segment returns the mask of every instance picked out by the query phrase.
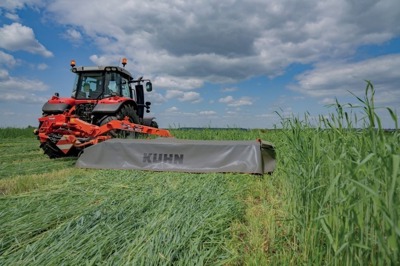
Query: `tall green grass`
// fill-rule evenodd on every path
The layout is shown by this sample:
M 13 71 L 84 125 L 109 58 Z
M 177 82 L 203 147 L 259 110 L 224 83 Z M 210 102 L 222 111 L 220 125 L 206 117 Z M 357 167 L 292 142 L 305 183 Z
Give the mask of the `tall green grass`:
M 308 115 L 301 119 L 294 117 L 282 121 L 284 138 L 279 148 L 285 155 L 280 157 L 279 167 L 284 171 L 291 192 L 290 211 L 293 217 L 292 228 L 293 244 L 296 248 L 295 253 L 297 263 L 307 263 L 315 265 L 329 264 L 338 265 L 400 265 L 400 222 L 399 218 L 400 194 L 400 136 L 397 123 L 398 119 L 395 113 L 388 108 L 396 130 L 389 133 L 384 131 L 374 103 L 374 86 L 368 82 L 365 92 L 364 98 L 357 97 L 360 105 L 341 105 L 338 101 L 334 106 L 336 112 L 326 117 L 320 116 L 317 128 Z M 357 115 L 355 108 L 363 110 L 363 116 Z M 361 130 L 353 126 L 361 122 L 364 126 Z
M 8 138 L 6 139 L 13 138 L 34 138 L 34 136 L 33 132 L 35 128 L 28 126 L 30 127 L 24 128 L 14 128 L 8 127 L 4 128 L 0 128 L 0 139 L 1 139 Z

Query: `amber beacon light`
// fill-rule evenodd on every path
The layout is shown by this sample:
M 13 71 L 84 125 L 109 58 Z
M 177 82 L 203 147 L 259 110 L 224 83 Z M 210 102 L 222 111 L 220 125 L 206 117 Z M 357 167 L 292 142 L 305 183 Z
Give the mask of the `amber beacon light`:
M 122 64 L 124 68 L 127 63 L 127 58 L 122 58 Z

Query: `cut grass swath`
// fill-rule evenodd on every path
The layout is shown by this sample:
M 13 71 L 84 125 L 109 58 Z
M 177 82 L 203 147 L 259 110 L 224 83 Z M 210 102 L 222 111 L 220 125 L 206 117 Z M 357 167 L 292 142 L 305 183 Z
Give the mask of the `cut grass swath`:
M 233 220 L 241 216 L 242 208 L 235 196 L 241 193 L 238 188 L 230 189 L 227 179 L 222 175 L 198 175 L 182 174 L 170 176 L 160 173 L 113 171 L 86 171 L 84 176 L 71 176 L 65 186 L 46 191 L 11 197 L 2 200 L 1 255 L 0 260 L 1 264 L 79 264 L 83 262 L 96 264 L 106 262 L 114 264 L 147 264 L 154 265 L 175 263 L 179 265 L 227 262 L 231 259 L 232 252 L 224 247 L 226 240 L 230 238 L 230 225 Z M 111 183 L 110 176 L 114 177 Z

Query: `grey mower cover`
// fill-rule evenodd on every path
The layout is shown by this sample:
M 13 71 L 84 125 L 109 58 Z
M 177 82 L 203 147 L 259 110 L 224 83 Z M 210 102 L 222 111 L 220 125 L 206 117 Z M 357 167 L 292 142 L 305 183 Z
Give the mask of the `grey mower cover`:
M 191 140 L 183 140 L 171 138 L 160 138 L 152 140 L 136 139 L 111 139 L 89 147 L 85 149 L 77 161 L 76 166 L 82 168 L 115 169 L 133 169 L 159 171 L 170 171 L 203 173 L 214 172 L 234 172 L 260 174 L 273 172 L 275 165 L 275 151 L 273 145 L 269 143 L 261 141 L 213 141 Z

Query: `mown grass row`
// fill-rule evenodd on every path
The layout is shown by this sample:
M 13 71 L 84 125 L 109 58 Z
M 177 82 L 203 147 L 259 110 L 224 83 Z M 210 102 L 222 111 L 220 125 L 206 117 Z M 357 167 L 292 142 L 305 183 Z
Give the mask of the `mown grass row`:
M 240 189 L 246 186 L 244 176 L 232 176 L 236 184 L 220 175 L 200 175 L 182 174 L 178 176 L 170 176 L 163 173 L 157 173 L 130 171 L 92 171 L 78 170 L 61 186 L 50 186 L 46 189 L 26 194 L 20 194 L 2 199 L 2 225 L 0 232 L 2 236 L 0 248 L 0 264 L 34 264 L 38 265 L 61 264 L 96 264 L 100 263 L 146 265 L 175 264 L 180 265 L 225 262 L 232 260 L 233 251 L 226 248 L 226 239 L 230 238 L 230 225 L 233 219 L 240 217 L 244 207 L 236 201 L 236 195 L 242 193 Z
M 12 137 L 13 135 L 0 139 L 0 195 L 2 194 L 1 191 L 5 189 L 1 184 L 6 179 L 12 179 L 18 176 L 19 179 L 33 175 L 44 174 L 48 174 L 51 172 L 58 171 L 70 167 L 74 165 L 75 159 L 68 158 L 51 161 L 45 156 L 40 148 L 38 142 L 30 130 L 30 134 L 24 137 L 24 135 L 16 138 Z M 25 131 L 17 128 L 17 132 L 25 132 Z M 1 129 L 0 132 L 4 130 L 9 131 L 8 129 Z

